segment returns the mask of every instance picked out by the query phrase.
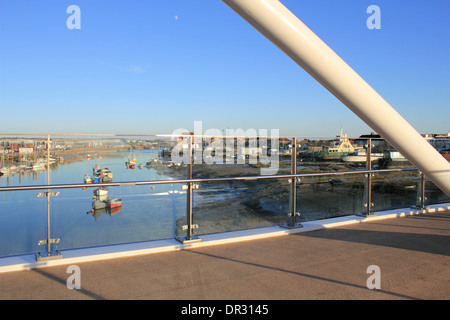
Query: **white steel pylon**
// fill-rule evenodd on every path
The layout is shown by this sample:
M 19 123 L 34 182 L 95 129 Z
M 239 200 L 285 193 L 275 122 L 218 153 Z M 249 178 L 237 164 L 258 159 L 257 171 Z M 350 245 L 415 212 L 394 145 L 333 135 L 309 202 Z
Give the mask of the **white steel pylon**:
M 221 0 L 226 4 L 254 27 L 292 59 L 336 97 L 353 112 L 395 148 L 407 159 L 421 171 L 437 186 L 450 197 L 450 163 L 429 143 L 391 106 L 345 62 L 289 10 L 277 0 Z

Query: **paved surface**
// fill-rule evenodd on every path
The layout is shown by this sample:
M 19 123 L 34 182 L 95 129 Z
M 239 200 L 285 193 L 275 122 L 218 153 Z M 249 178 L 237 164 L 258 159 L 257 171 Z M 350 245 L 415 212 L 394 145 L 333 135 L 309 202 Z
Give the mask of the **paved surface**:
M 0 299 L 112 299 L 233 300 L 366 299 L 450 299 L 450 211 L 402 218 L 388 219 L 259 240 L 172 252 L 78 264 L 81 271 L 81 289 L 69 290 L 66 284 L 68 277 L 67 266 L 48 267 L 0 274 Z M 380 289 L 367 289 L 367 280 L 371 275 L 366 270 L 373 264 L 380 268 Z

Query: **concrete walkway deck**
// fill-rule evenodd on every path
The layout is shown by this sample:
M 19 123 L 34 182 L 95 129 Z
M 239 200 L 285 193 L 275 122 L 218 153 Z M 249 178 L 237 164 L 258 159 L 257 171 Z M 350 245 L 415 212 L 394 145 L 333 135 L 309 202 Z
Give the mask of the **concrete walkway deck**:
M 321 228 L 311 231 L 219 245 L 202 246 L 179 250 L 96 261 L 75 263 L 81 270 L 81 289 L 68 289 L 67 280 L 71 274 L 67 273 L 67 265 L 58 265 L 26 270 L 0 273 L 0 299 L 157 299 L 186 300 L 235 300 L 364 299 L 450 299 L 450 210 L 388 219 L 366 219 L 364 223 L 343 224 L 329 228 Z M 370 265 L 379 266 L 381 289 L 367 289 L 367 279 L 372 275 L 366 272 Z

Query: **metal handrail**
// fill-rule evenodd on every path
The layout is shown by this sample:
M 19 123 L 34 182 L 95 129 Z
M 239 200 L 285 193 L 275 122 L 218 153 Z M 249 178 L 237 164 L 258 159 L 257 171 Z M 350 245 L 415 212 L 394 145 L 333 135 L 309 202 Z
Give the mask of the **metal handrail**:
M 278 179 L 285 179 L 307 177 L 329 176 L 376 173 L 384 173 L 419 170 L 413 166 L 409 168 L 399 168 L 391 169 L 369 170 L 347 171 L 334 172 L 312 173 L 287 174 L 279 175 L 265 175 L 253 176 L 231 177 L 205 178 L 182 179 L 168 180 L 129 181 L 104 183 L 98 183 L 60 184 L 41 185 L 27 186 L 16 186 L 0 187 L 0 192 L 11 191 L 36 190 L 45 189 L 57 189 L 80 188 L 99 187 L 101 186 L 106 187 L 148 185 L 171 184 L 206 182 L 229 181 L 248 181 L 255 180 Z
M 103 137 L 107 138 L 116 137 L 141 137 L 164 138 L 184 138 L 191 137 L 194 135 L 188 134 L 125 134 L 106 134 L 84 133 L 45 133 L 0 133 L 0 137 L 12 136 L 12 138 L 31 137 L 40 137 L 49 135 L 53 137 Z M 224 138 L 222 139 L 231 138 L 274 138 L 270 135 L 265 136 L 259 134 L 255 136 L 243 135 L 231 135 L 229 136 L 225 134 L 220 136 L 213 134 L 201 134 L 195 133 L 194 138 Z M 285 135 L 277 137 L 279 138 L 288 139 L 297 138 L 297 140 L 335 140 L 337 136 L 298 136 Z M 353 137 L 351 136 L 347 139 L 356 140 L 364 140 L 369 138 L 367 137 Z M 369 137 L 374 140 L 384 140 L 382 137 Z

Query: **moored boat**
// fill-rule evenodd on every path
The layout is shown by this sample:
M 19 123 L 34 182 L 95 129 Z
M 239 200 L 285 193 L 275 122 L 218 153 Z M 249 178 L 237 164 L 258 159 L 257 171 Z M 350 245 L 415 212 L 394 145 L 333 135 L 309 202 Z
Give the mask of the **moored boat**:
M 103 200 L 99 197 L 94 197 L 94 199 L 92 203 L 92 208 L 95 210 L 108 208 L 111 209 L 120 208 L 122 205 L 122 200 L 119 198 L 112 199 L 108 200 Z
M 93 191 L 94 195 L 100 197 L 104 197 L 108 195 L 108 188 L 104 187 L 99 187 L 101 188 L 98 188 L 94 190 Z
M 389 154 L 389 158 L 393 161 L 408 161 L 400 152 L 396 151 L 390 151 Z
M 366 150 L 364 149 L 360 149 L 355 152 L 355 153 L 345 156 L 344 156 L 340 159 L 345 162 L 365 162 L 367 161 L 367 157 Z M 384 153 L 371 153 L 370 158 L 371 156 L 371 161 L 375 161 L 380 159 L 384 157 Z
M 126 164 L 126 168 L 129 169 L 134 169 L 135 167 L 135 163 L 133 161 L 129 160 L 124 164 Z
M 37 163 L 32 165 L 32 170 L 44 170 L 45 168 L 45 164 L 43 163 Z
M 100 200 L 96 199 L 92 202 L 92 207 L 94 210 L 103 209 L 107 208 L 108 206 L 108 201 L 104 200 Z
M 346 133 L 344 134 L 341 127 L 340 133 L 336 135 L 336 139 L 330 142 L 329 146 L 322 146 L 321 150 L 318 150 L 311 153 L 311 155 L 319 159 L 328 160 L 337 160 L 344 156 L 346 156 L 355 152 L 363 147 L 357 146 L 352 144 Z
M 111 209 L 121 207 L 122 205 L 122 200 L 119 198 L 114 198 L 116 199 L 111 199 L 109 202 L 109 206 Z
M 88 184 L 93 182 L 92 181 L 91 175 L 90 177 L 87 173 L 84 178 L 84 182 Z
M 113 173 L 107 168 L 102 169 L 98 169 L 94 168 L 93 170 L 94 180 L 96 182 L 111 182 L 113 179 Z

